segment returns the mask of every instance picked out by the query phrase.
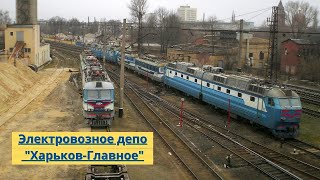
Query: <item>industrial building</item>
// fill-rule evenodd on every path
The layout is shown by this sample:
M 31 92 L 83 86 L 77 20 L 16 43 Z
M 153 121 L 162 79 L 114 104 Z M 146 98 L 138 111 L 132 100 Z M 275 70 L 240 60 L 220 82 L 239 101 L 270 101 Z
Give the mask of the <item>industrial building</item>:
M 320 50 L 320 46 L 319 44 L 309 40 L 303 39 L 289 39 L 283 42 L 282 41 L 281 47 L 282 51 L 281 52 L 281 71 L 291 75 L 295 75 L 300 72 L 302 67 L 305 63 L 303 62 L 314 57 L 318 57 L 320 55 L 319 50 Z M 315 63 L 313 62 L 308 62 L 311 63 Z
M 50 44 L 45 44 L 40 42 L 40 27 L 37 21 L 37 0 L 16 0 L 16 24 L 7 26 L 4 31 L 4 41 L 6 53 L 7 53 L 9 58 L 8 61 L 9 63 L 18 58 L 27 65 L 33 64 L 39 67 L 51 60 L 50 59 Z

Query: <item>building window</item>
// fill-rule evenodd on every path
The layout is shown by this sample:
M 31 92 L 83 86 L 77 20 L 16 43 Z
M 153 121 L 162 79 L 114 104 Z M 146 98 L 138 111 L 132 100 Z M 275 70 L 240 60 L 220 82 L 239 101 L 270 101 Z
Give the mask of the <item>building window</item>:
M 197 79 L 195 79 L 194 82 L 197 82 Z
M 251 96 L 250 99 L 250 101 L 255 102 L 255 97 Z
M 31 52 L 31 48 L 24 48 L 24 52 L 29 53 Z
M 210 87 L 210 83 L 207 83 L 207 87 Z
M 253 53 L 249 53 L 249 57 L 253 57 Z
M 13 52 L 13 48 L 10 48 L 9 51 L 12 52 Z
M 262 60 L 264 59 L 264 53 L 261 51 L 259 55 L 259 59 Z
M 13 36 L 13 32 L 10 32 L 10 36 Z
M 225 91 L 229 94 L 230 94 L 230 90 L 228 89 Z
M 242 97 L 242 93 L 238 93 L 238 97 Z
M 220 91 L 221 91 L 221 87 L 219 85 L 217 89 Z

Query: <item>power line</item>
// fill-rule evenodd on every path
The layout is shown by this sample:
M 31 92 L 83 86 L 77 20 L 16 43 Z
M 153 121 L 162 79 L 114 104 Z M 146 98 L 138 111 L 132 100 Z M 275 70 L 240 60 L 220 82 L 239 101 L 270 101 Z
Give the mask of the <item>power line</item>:
M 272 7 L 267 7 L 269 8 L 266 8 L 254 11 L 242 14 L 236 16 L 234 17 L 239 17 L 251 14 L 258 12 L 267 10 L 271 10 Z M 222 21 L 227 20 L 232 18 L 226 18 L 224 19 L 219 20 L 217 21 Z
M 253 20 L 252 19 L 257 17 L 269 11 L 269 9 L 268 9 L 264 11 L 263 12 L 256 15 L 246 20 L 247 21 Z

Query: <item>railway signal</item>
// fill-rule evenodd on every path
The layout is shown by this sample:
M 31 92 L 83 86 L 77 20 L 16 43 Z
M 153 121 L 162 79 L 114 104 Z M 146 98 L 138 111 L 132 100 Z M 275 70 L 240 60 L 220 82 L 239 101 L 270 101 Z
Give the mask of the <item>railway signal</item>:
M 183 112 L 184 98 L 181 98 L 181 105 L 180 114 L 180 118 L 179 123 L 180 127 L 182 127 L 182 123 L 183 119 L 182 120 Z

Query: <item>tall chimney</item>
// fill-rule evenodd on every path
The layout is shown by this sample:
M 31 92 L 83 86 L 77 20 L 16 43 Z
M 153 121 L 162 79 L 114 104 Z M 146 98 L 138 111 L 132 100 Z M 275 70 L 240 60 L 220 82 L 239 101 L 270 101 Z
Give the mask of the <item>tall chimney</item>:
M 38 24 L 37 13 L 37 0 L 16 0 L 16 18 L 17 24 L 28 25 L 34 25 Z

